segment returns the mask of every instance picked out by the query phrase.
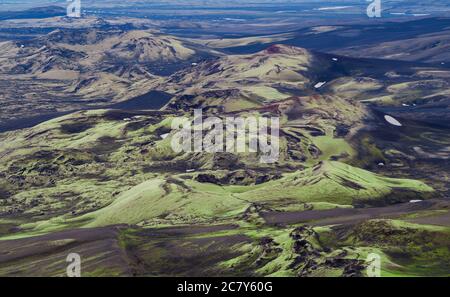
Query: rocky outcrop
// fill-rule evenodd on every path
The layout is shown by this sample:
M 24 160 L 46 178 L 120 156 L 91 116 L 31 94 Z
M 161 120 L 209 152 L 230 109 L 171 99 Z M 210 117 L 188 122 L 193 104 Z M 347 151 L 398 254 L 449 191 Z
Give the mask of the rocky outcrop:
M 269 181 L 279 179 L 283 176 L 278 172 L 270 172 L 266 173 L 262 172 L 258 172 L 253 170 L 237 170 L 237 171 L 218 173 L 204 173 L 197 175 L 196 180 L 202 183 L 210 183 L 218 185 L 255 185 L 265 183 Z

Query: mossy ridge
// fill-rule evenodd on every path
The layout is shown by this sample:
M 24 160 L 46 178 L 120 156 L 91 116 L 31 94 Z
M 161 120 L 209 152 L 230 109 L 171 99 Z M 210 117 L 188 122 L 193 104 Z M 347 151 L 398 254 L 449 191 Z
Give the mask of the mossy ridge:
M 254 203 L 259 203 L 270 209 L 277 209 L 304 210 L 304 203 L 330 203 L 329 207 L 335 205 L 346 207 L 369 198 L 375 201 L 384 197 L 396 189 L 400 188 L 417 193 L 429 193 L 433 189 L 418 181 L 385 178 L 361 169 L 337 162 L 325 162 L 318 166 L 294 173 L 286 174 L 283 178 L 258 185 L 242 186 L 223 186 L 207 183 L 202 183 L 184 178 L 175 177 L 150 179 L 118 195 L 113 203 L 96 211 L 75 218 L 61 217 L 36 223 L 27 224 L 23 227 L 33 233 L 40 233 L 58 229 L 63 229 L 73 225 L 88 227 L 122 224 L 150 226 L 213 223 L 232 221 L 241 215 Z
M 389 276 L 449 276 L 448 267 L 450 267 L 450 251 L 448 247 L 450 246 L 450 228 L 448 227 L 409 223 L 402 220 L 379 220 L 370 220 L 355 226 L 341 242 L 346 245 L 363 247 L 372 249 L 375 248 L 381 250 L 385 264 L 384 266 L 382 261 L 382 275 Z
M 370 254 L 378 254 L 381 258 L 381 276 L 387 277 L 434 276 L 448 276 L 448 268 L 450 264 L 449 238 L 450 231 L 449 227 L 440 227 L 407 223 L 400 220 L 372 220 L 352 227 L 336 226 L 314 228 L 307 234 L 315 234 L 307 240 L 308 245 L 302 245 L 314 248 L 316 256 L 320 254 L 315 260 L 312 270 L 307 270 L 307 276 L 342 276 L 345 271 L 349 272 L 359 265 L 361 276 L 366 276 L 367 259 Z M 284 276 L 297 276 L 299 271 L 294 269 L 292 264 L 295 257 L 295 249 L 289 233 L 293 234 L 291 229 L 271 229 L 263 228 L 257 232 L 247 233 L 248 235 L 253 234 L 255 239 L 269 237 L 277 244 L 272 247 L 279 250 L 269 262 L 257 270 L 261 275 Z M 248 265 L 255 265 L 255 254 L 263 254 L 261 247 L 242 247 L 247 253 L 242 256 L 223 263 L 224 267 L 233 268 Z M 353 263 L 344 270 L 327 267 L 331 262 L 338 263 Z M 349 235 L 342 237 L 342 232 L 338 228 L 348 228 Z M 361 232 L 361 226 L 371 229 L 366 232 Z M 374 234 L 383 238 L 370 237 Z M 427 244 L 423 245 L 424 237 Z M 300 227 L 300 230 L 305 230 L 305 227 Z M 360 236 L 367 233 L 367 237 Z M 368 241 L 360 238 L 367 238 Z

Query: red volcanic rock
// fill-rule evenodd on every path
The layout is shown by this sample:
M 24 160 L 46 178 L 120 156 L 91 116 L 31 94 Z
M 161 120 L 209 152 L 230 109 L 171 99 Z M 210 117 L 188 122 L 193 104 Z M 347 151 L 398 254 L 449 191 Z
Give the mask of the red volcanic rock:
M 268 48 L 263 52 L 266 54 L 277 54 L 296 55 L 303 55 L 307 54 L 307 50 L 301 48 L 287 45 L 275 44 Z

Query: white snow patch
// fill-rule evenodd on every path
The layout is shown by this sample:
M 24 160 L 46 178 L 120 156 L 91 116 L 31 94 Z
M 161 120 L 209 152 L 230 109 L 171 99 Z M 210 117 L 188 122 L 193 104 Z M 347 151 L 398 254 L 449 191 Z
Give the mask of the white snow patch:
M 321 82 L 317 83 L 314 87 L 314 88 L 318 89 L 324 86 L 327 82 Z
M 163 134 L 159 136 L 163 139 L 165 139 L 171 134 L 168 133 L 167 134 Z
M 404 126 L 398 121 L 398 120 L 391 116 L 387 115 L 384 116 L 386 117 L 384 117 L 387 122 L 392 125 L 400 127 Z
M 423 200 L 411 200 L 410 203 L 418 203 L 423 202 Z

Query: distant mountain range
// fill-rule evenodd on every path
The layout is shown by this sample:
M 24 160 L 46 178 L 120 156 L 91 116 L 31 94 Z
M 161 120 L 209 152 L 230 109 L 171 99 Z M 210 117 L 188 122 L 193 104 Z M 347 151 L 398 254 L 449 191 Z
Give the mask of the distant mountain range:
M 19 19 L 37 19 L 53 17 L 58 16 L 62 16 L 66 15 L 66 8 L 59 6 L 43 6 L 45 7 L 39 6 L 41 7 L 31 8 L 20 11 L 0 11 L 0 20 Z

